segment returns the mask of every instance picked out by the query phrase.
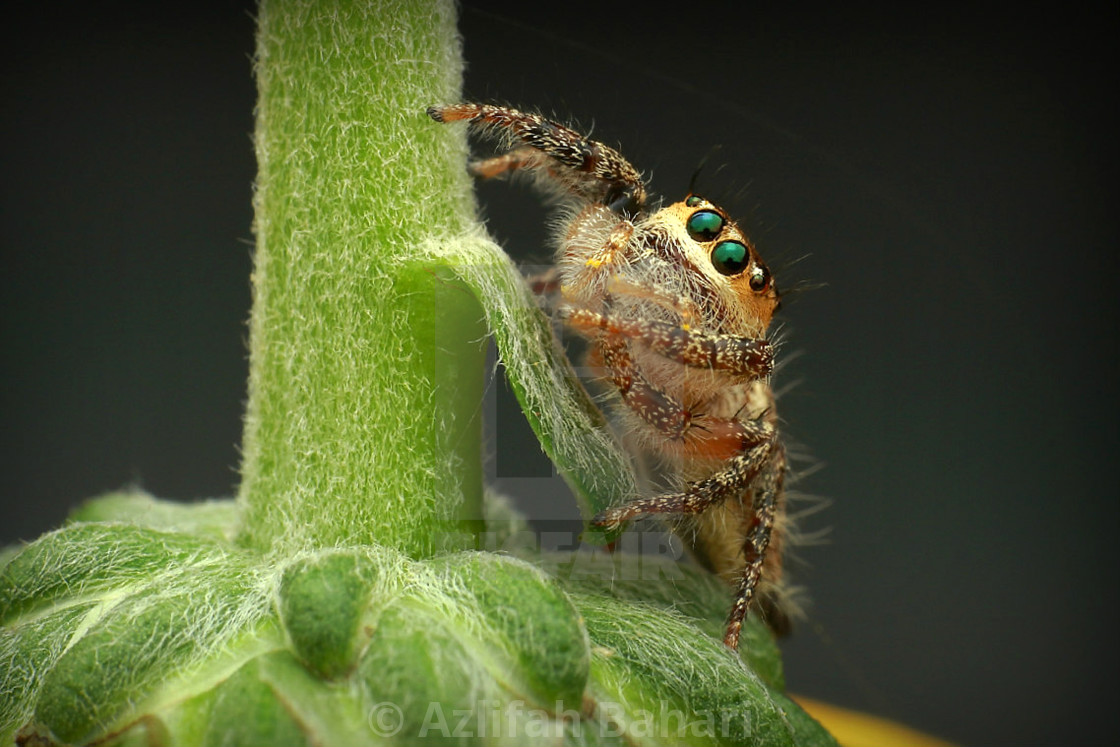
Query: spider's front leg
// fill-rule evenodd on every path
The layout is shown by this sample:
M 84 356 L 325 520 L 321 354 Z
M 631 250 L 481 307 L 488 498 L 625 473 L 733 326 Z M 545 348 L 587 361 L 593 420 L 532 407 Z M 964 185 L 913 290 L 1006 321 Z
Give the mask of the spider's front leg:
M 508 153 L 474 164 L 473 169 L 478 176 L 489 177 L 516 170 L 535 171 L 571 192 L 592 202 L 606 205 L 620 212 L 636 214 L 644 209 L 647 199 L 645 184 L 636 169 L 616 150 L 542 116 L 506 107 L 473 103 L 429 107 L 427 113 L 434 121 L 443 123 L 464 120 L 484 133 L 502 137 L 515 146 Z
M 694 368 L 722 371 L 753 379 L 765 378 L 772 372 L 774 363 L 773 345 L 767 340 L 693 330 L 684 326 L 653 320 L 635 321 L 586 309 L 569 308 L 562 310 L 562 316 L 568 324 L 587 335 L 599 330 L 609 338 L 626 338 L 635 340 L 662 356 Z

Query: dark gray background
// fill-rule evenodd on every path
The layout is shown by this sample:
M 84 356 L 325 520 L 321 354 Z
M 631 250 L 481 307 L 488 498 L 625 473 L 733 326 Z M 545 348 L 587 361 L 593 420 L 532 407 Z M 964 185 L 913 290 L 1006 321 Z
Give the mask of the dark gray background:
M 767 9 L 711 3 L 623 18 L 579 7 L 464 12 L 469 96 L 537 108 L 589 127 L 651 174 L 654 190 L 676 199 L 701 161 L 709 159 L 699 186 L 739 215 L 784 286 L 825 284 L 792 297 L 782 310 L 790 361 L 777 385 L 799 382 L 780 403 L 787 430 L 824 466 L 799 486 L 833 502 L 805 528 L 831 530 L 826 544 L 801 549 L 797 575 L 812 595 L 810 618 L 785 645 L 792 690 L 885 714 L 964 744 L 1017 745 L 1102 742 L 1117 699 L 1117 357 L 1115 137 L 1113 18 L 972 10 L 961 15 L 937 5 L 892 16 L 840 8 Z M 3 29 L 2 204 L 2 541 L 31 538 L 60 522 L 74 501 L 131 482 L 170 499 L 225 495 L 234 491 L 246 362 L 252 154 L 251 5 L 194 5 L 188 10 L 109 4 L 12 15 Z M 491 468 L 546 528 L 573 518 L 575 508 L 562 491 L 534 503 L 526 494 L 554 485 L 517 421 L 501 420 L 492 447 L 501 457 Z M 527 190 L 496 183 L 482 190 L 494 233 L 519 257 L 545 260 L 545 214 Z

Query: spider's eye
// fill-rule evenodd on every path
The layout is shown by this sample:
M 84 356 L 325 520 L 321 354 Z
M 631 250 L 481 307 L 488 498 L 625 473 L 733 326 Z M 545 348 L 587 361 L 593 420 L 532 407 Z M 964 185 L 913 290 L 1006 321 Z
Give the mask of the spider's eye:
M 755 265 L 751 270 L 749 277 L 749 285 L 751 289 L 757 292 L 763 291 L 769 286 L 770 280 L 770 275 L 768 269 L 762 265 Z
M 749 263 L 750 255 L 746 246 L 736 241 L 725 241 L 720 243 L 712 250 L 711 257 L 712 264 L 719 273 L 729 276 L 739 274 Z M 754 289 L 754 275 L 751 279 L 751 285 Z
M 713 240 L 721 231 L 725 222 L 722 216 L 711 210 L 699 210 L 691 215 L 686 222 L 686 228 L 693 241 L 706 242 Z
M 685 201 L 686 206 L 691 207 L 695 207 L 701 204 L 702 198 L 696 195 L 689 195 Z

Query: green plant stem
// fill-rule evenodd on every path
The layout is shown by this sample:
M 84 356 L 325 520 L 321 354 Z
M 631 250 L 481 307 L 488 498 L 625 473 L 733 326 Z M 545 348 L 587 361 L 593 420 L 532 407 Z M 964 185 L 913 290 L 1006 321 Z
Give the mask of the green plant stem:
M 260 168 L 255 199 L 256 249 L 250 334 L 250 372 L 240 495 L 243 511 L 242 544 L 263 551 L 379 543 L 421 558 L 455 543 L 465 519 L 480 516 L 481 491 L 479 404 L 484 383 L 483 313 L 469 291 L 457 281 L 448 245 L 476 228 L 471 184 L 463 169 L 464 133 L 433 124 L 424 113 L 427 105 L 458 100 L 462 64 L 452 2 L 362 2 L 310 0 L 265 0 L 260 8 L 256 68 L 259 90 L 255 143 Z

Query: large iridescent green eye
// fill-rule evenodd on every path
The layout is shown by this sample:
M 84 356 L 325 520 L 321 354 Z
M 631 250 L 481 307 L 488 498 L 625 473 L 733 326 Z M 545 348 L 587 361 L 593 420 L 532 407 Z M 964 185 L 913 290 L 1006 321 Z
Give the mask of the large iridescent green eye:
M 689 234 L 694 241 L 705 242 L 713 240 L 721 231 L 725 222 L 723 217 L 717 212 L 710 210 L 700 210 L 693 213 L 687 220 L 686 227 Z
M 750 259 L 750 253 L 746 246 L 736 241 L 724 241 L 715 246 L 711 254 L 711 260 L 714 267 L 719 273 L 729 276 L 741 273 L 748 266 Z

